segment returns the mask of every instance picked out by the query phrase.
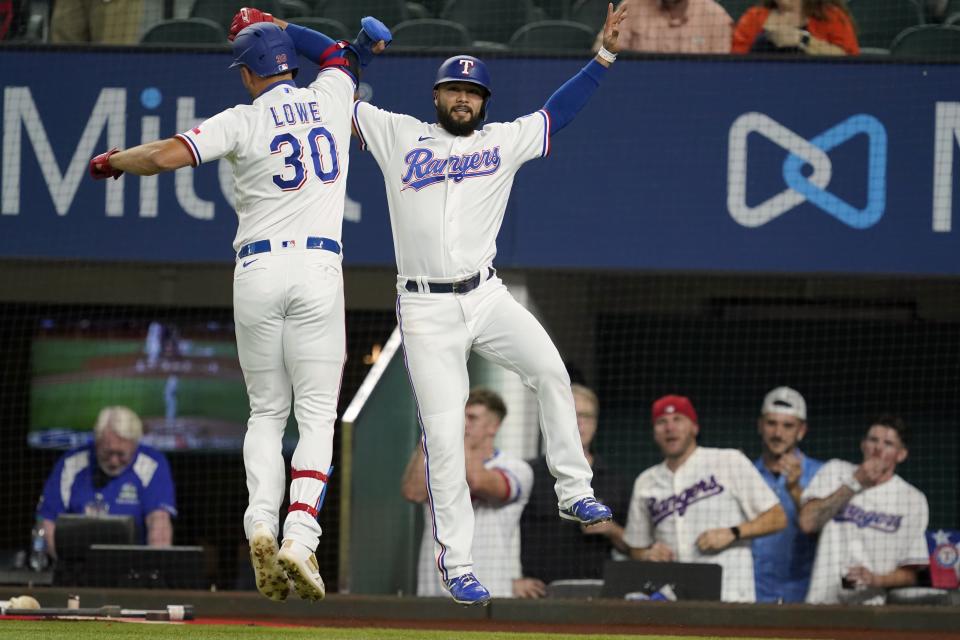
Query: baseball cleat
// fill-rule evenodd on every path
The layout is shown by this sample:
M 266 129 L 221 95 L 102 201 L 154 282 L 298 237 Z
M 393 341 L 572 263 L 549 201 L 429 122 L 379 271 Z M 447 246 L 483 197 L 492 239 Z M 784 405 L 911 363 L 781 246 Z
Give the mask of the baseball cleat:
M 592 497 L 586 497 L 577 501 L 565 509 L 560 509 L 559 514 L 561 518 L 577 522 L 584 525 L 592 525 L 611 520 L 612 518 L 612 512 L 610 508 L 597 501 Z
M 290 590 L 288 578 L 284 570 L 277 562 L 278 548 L 276 539 L 265 524 L 257 522 L 254 526 L 254 532 L 250 540 L 250 556 L 255 575 L 257 588 L 260 593 L 271 600 L 280 602 L 286 599 Z
M 303 545 L 295 545 L 293 540 L 285 540 L 277 557 L 280 565 L 286 573 L 301 600 L 318 601 L 325 597 L 325 585 L 319 573 L 319 566 L 315 554 L 306 549 Z
M 455 602 L 467 606 L 472 606 L 476 605 L 485 606 L 489 603 L 491 596 L 488 590 L 476 579 L 475 575 L 470 572 L 461 576 L 444 581 L 445 588 L 449 591 Z

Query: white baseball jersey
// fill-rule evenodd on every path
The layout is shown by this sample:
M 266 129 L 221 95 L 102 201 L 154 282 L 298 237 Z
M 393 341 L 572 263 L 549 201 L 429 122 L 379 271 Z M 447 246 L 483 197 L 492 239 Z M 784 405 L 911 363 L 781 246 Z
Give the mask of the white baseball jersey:
M 525 161 L 548 155 L 550 147 L 548 113 L 541 110 L 508 123 L 492 123 L 470 136 L 455 136 L 436 124 L 427 124 L 410 116 L 391 113 L 362 102 L 354 104 L 354 125 L 363 147 L 372 153 L 384 176 L 393 232 L 398 274 L 407 278 L 426 277 L 435 280 L 454 280 L 474 274 L 492 263 L 496 254 L 496 238 L 501 226 L 515 174 Z
M 876 574 L 887 574 L 902 566 L 927 565 L 929 561 L 925 533 L 928 523 L 928 503 L 923 493 L 895 474 L 890 480 L 855 495 L 838 514 L 825 525 L 820 534 L 807 603 L 848 603 L 883 604 L 887 598 L 884 589 L 842 589 L 841 580 L 851 566 L 861 565 Z M 824 465 L 802 495 L 802 502 L 826 498 L 835 492 L 856 470 L 858 466 L 835 458 Z
M 307 245 L 309 236 L 340 241 L 348 164 L 354 82 L 342 68 L 323 69 L 308 88 L 299 88 L 291 81 L 278 81 L 254 99 L 251 105 L 236 105 L 177 137 L 191 152 L 194 165 L 224 157 L 230 162 L 235 182 L 235 206 L 239 222 L 233 246 L 236 252 L 252 241 L 271 240 L 269 247 L 236 261 L 234 273 L 233 302 L 238 354 L 251 407 L 243 448 L 249 500 L 244 516 L 244 529 L 249 540 L 257 523 L 263 523 L 277 536 L 286 480 L 282 438 L 292 402 L 300 435 L 291 460 L 290 507 L 283 524 L 283 537 L 315 549 L 321 530 L 318 520 L 331 468 L 333 433 L 345 348 L 342 254 L 329 243 Z
M 263 239 L 298 240 L 313 235 L 340 241 L 348 165 L 350 137 L 350 108 L 354 93 L 354 82 L 342 69 L 324 69 L 309 87 L 299 89 L 290 81 L 278 82 L 248 105 L 239 105 L 217 114 L 196 127 L 177 136 L 190 150 L 194 166 L 222 158 L 231 163 L 235 179 L 235 207 L 239 222 L 233 246 L 235 251 L 247 243 Z
M 723 568 L 722 585 L 722 600 L 730 602 L 754 602 L 755 594 L 751 543 L 744 539 L 717 553 L 701 553 L 696 546 L 697 537 L 706 530 L 737 526 L 758 516 L 779 504 L 778 498 L 766 484 L 749 459 L 739 450 L 698 447 L 677 471 L 671 471 L 664 462 L 645 470 L 635 481 L 624 539 L 631 548 L 646 548 L 657 542 L 670 546 L 677 562 L 698 562 L 718 564 Z
M 471 387 L 465 359 L 470 351 L 517 373 L 537 395 L 542 429 L 557 482 L 558 503 L 564 507 L 592 494 L 590 468 L 582 452 L 569 378 L 560 354 L 537 319 L 512 297 L 490 268 L 496 255 L 496 242 L 515 175 L 524 162 L 550 153 L 549 116 L 543 109 L 508 123 L 495 123 L 464 136 L 453 135 L 437 124 L 428 124 L 408 116 L 389 113 L 364 103 L 354 103 L 353 122 L 363 147 L 371 151 L 384 176 L 398 270 L 397 314 L 409 375 L 421 421 L 429 485 L 435 508 L 431 521 L 440 545 L 435 566 L 445 581 L 475 570 L 470 547 L 485 537 L 472 529 L 472 507 L 462 461 L 463 407 Z M 434 290 L 433 285 L 466 279 L 480 274 L 480 285 L 469 292 L 446 293 Z M 497 596 L 507 588 L 488 583 L 481 569 L 476 576 Z M 406 289 L 416 279 L 417 293 Z
M 493 457 L 484 463 L 485 469 L 494 469 L 503 474 L 509 485 L 509 497 L 506 502 L 493 504 L 477 499 L 473 500 L 475 519 L 473 546 L 474 573 L 479 581 L 488 589 L 493 597 L 512 597 L 512 580 L 522 576 L 520 561 L 520 517 L 530 497 L 533 481 L 533 469 L 524 461 L 497 450 Z M 425 526 L 419 556 L 417 596 L 439 596 L 447 594 L 441 584 L 435 561 L 435 546 L 431 531 L 429 505 L 424 505 Z

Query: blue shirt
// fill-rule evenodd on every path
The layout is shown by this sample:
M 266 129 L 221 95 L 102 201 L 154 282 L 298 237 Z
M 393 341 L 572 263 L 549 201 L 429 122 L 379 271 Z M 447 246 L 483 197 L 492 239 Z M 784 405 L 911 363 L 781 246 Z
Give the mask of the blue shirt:
M 787 515 L 787 527 L 777 533 L 753 539 L 752 546 L 754 563 L 756 602 L 782 602 L 787 603 L 804 602 L 809 585 L 818 536 L 804 534 L 798 527 L 797 508 L 786 486 L 786 478 L 782 475 L 775 475 L 765 466 L 761 457 L 755 460 L 755 466 L 767 484 L 777 495 Z M 824 462 L 809 458 L 797 448 L 796 452 L 801 460 L 802 470 L 799 483 L 805 490 Z
M 87 445 L 67 452 L 57 462 L 46 483 L 37 511 L 42 518 L 53 520 L 61 513 L 127 515 L 133 516 L 141 543 L 146 542 L 145 516 L 154 511 L 163 510 L 176 517 L 175 491 L 169 464 L 161 452 L 141 444 L 133 456 L 133 462 L 118 475 L 99 488 L 94 487 L 94 473 L 97 467 L 95 446 L 92 442 Z

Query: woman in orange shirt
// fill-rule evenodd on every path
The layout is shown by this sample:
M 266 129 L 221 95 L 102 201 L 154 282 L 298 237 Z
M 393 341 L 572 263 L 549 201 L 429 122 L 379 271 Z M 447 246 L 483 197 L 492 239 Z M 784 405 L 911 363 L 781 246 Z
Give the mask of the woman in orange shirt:
M 747 10 L 737 23 L 733 36 L 732 53 L 765 52 L 802 52 L 813 55 L 856 55 L 860 53 L 853 20 L 844 0 L 761 0 L 757 5 Z

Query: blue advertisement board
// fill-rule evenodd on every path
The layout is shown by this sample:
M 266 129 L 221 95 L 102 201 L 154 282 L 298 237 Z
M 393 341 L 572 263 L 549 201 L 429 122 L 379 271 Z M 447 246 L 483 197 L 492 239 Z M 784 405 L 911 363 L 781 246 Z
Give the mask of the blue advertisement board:
M 551 156 L 530 163 L 518 174 L 498 243 L 497 266 L 817 273 L 960 274 L 954 197 L 960 129 L 960 65 L 754 60 L 742 58 L 620 60 L 576 120 L 553 138 Z M 236 219 L 230 205 L 232 177 L 225 161 L 149 178 L 126 175 L 118 181 L 93 182 L 86 174 L 89 157 L 112 146 L 125 147 L 173 135 L 230 106 L 250 101 L 234 72 L 227 71 L 228 53 L 6 51 L 0 57 L 3 161 L 0 165 L 0 257 L 203 262 L 231 261 Z M 383 179 L 373 159 L 353 143 L 344 228 L 345 261 L 350 265 L 394 264 Z M 489 62 L 493 83 L 490 119 L 506 121 L 534 111 L 584 63 L 575 59 L 494 59 Z M 362 92 L 377 106 L 434 120 L 431 87 L 440 58 L 387 55 L 369 68 Z M 299 81 L 312 79 L 305 67 Z

